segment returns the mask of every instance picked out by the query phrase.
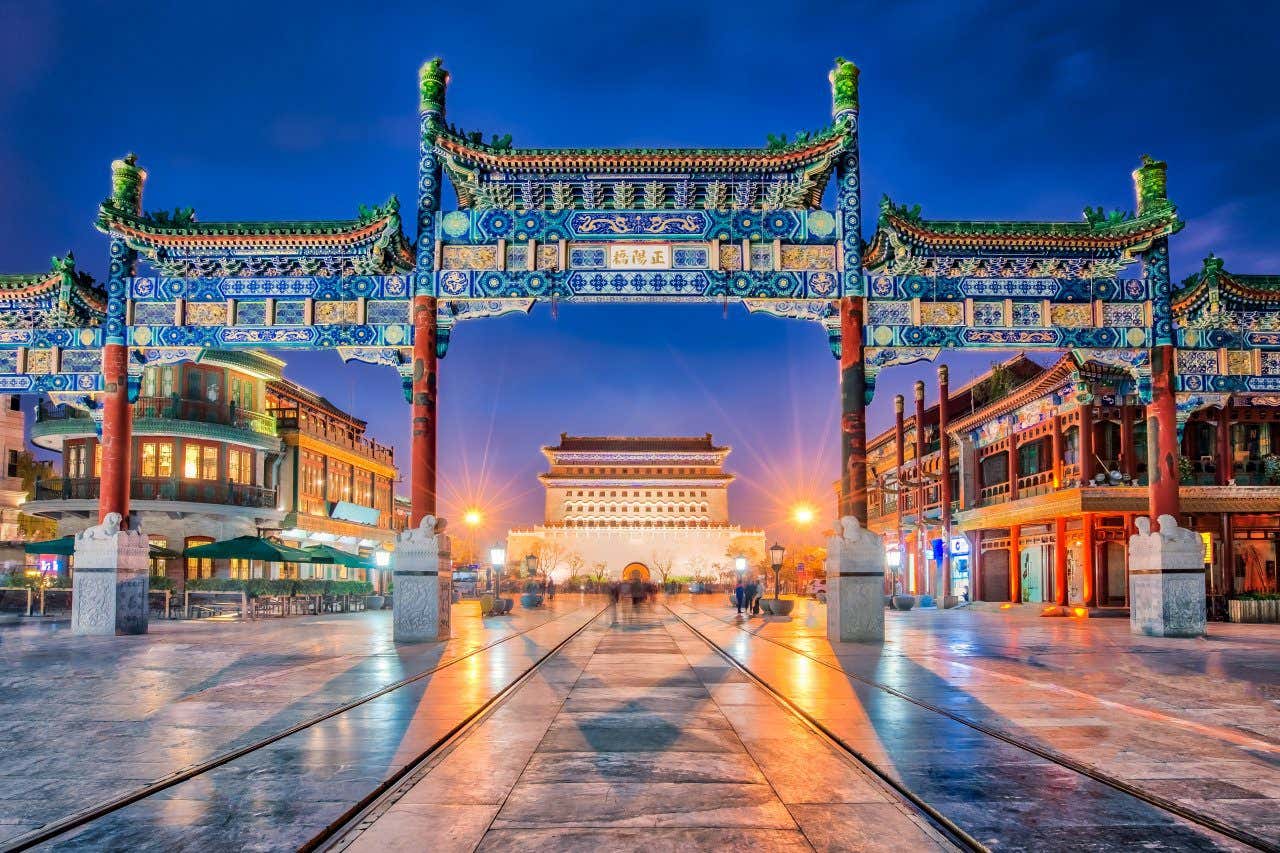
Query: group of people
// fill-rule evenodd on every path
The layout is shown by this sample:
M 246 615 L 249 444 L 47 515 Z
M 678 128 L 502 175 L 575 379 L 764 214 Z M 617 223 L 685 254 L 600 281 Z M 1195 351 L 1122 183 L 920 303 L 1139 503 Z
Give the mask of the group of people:
M 616 582 L 610 585 L 609 592 L 613 603 L 616 604 L 629 597 L 634 607 L 643 603 L 652 603 L 658 593 L 658 588 L 656 584 L 644 582 L 638 579 L 627 581 Z
M 733 591 L 733 598 L 739 614 L 744 613 L 744 607 L 752 615 L 760 615 L 760 600 L 764 593 L 764 587 L 753 580 L 746 583 L 739 579 Z

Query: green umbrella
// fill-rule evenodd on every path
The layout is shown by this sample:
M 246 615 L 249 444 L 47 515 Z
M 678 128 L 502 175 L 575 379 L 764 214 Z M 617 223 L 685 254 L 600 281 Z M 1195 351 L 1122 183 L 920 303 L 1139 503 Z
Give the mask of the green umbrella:
M 330 561 L 302 550 L 274 543 L 255 536 L 242 536 L 231 539 L 190 547 L 183 552 L 184 556 L 194 558 L 223 559 L 245 559 L 275 562 L 316 563 Z
M 74 536 L 70 535 L 54 539 L 27 543 L 24 547 L 25 553 L 63 555 L 70 556 L 74 554 Z M 176 558 L 183 555 L 171 550 L 151 543 L 149 557 L 153 559 L 163 559 Z
M 315 561 L 336 564 L 353 568 L 360 568 L 369 569 L 374 567 L 371 559 L 338 549 L 324 544 L 308 547 L 303 550 L 319 558 Z

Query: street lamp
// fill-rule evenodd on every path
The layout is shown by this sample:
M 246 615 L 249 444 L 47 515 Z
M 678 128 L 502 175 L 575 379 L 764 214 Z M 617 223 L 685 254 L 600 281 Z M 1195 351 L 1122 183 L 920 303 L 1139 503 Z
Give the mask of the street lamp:
M 801 526 L 806 526 L 812 523 L 815 519 L 816 513 L 812 506 L 802 503 L 797 505 L 793 508 L 792 517 L 795 523 Z
M 531 553 L 526 555 L 525 562 L 526 572 L 530 578 L 536 578 L 537 557 Z
M 785 547 L 775 542 L 775 543 L 769 550 L 771 564 L 775 577 L 775 600 L 779 599 L 780 572 L 782 568 L 785 555 Z
M 504 546 L 497 544 L 490 549 L 490 556 L 492 568 L 495 576 L 495 598 L 501 598 L 501 590 L 500 586 L 501 582 L 502 569 L 505 563 L 506 552 Z
M 464 518 L 464 522 L 468 527 L 475 528 L 479 526 L 483 519 L 482 513 L 477 508 L 470 508 L 465 511 Z
M 734 558 L 735 568 L 740 582 L 743 578 L 747 569 L 747 559 L 744 555 L 739 555 Z

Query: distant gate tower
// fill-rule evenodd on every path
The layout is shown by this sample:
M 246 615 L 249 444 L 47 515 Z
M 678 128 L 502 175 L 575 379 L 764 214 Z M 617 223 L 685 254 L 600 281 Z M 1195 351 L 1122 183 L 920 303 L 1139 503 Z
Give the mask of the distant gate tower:
M 764 531 L 746 530 L 729 522 L 727 487 L 735 477 L 722 469 L 730 447 L 714 445 L 711 434 L 691 437 L 624 437 L 570 436 L 562 432 L 558 445 L 541 448 L 552 469 L 538 477 L 546 489 L 545 522 L 541 525 L 509 531 L 508 559 L 520 563 L 530 552 L 538 556 L 540 568 L 561 577 L 574 570 L 587 575 L 602 570 L 614 578 L 629 578 L 637 574 L 657 582 L 663 572 L 676 576 L 718 576 L 732 568 L 732 554 L 743 553 L 754 561 L 764 554 Z

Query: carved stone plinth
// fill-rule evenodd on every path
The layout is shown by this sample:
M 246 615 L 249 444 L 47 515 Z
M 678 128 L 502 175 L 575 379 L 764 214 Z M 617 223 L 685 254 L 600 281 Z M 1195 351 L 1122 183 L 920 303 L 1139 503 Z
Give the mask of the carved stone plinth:
M 1194 531 L 1179 527 L 1172 516 L 1162 515 L 1159 519 L 1159 532 L 1151 532 L 1148 518 L 1139 518 L 1134 522 L 1140 531 L 1129 539 L 1130 619 L 1131 633 L 1157 637 L 1199 637 L 1205 634 L 1206 625 L 1204 551 L 1202 540 Z
M 451 568 L 446 537 L 437 529 L 437 520 L 432 516 L 425 516 L 418 528 L 403 532 L 397 542 L 395 557 L 393 607 L 393 635 L 396 642 L 446 641 L 450 636 Z
M 878 536 L 862 528 L 854 517 L 846 517 L 841 520 L 844 535 L 831 537 L 828 544 L 827 569 L 827 637 L 834 642 L 884 642 L 884 592 L 885 556 L 883 544 Z
M 120 530 L 120 514 L 110 513 L 102 524 L 87 529 L 75 537 L 73 588 L 72 633 L 82 635 L 125 635 L 144 634 L 148 631 L 149 551 L 148 538 L 139 530 Z

